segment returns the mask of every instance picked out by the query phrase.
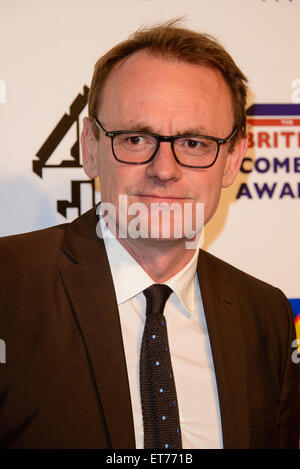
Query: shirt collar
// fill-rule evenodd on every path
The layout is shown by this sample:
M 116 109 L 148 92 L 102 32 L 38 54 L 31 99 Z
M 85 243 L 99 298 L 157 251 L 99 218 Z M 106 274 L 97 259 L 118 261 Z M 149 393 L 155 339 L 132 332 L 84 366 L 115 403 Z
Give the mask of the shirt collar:
M 105 225 L 102 219 L 100 219 L 101 229 L 112 274 L 117 301 L 118 305 L 131 299 L 153 284 L 153 280 L 130 254 L 111 233 Z M 190 261 L 185 265 L 183 269 L 178 272 L 172 277 L 164 283 L 170 287 L 177 296 L 185 308 L 191 315 L 195 315 L 195 276 L 197 265 L 199 249 L 196 249 L 195 253 Z

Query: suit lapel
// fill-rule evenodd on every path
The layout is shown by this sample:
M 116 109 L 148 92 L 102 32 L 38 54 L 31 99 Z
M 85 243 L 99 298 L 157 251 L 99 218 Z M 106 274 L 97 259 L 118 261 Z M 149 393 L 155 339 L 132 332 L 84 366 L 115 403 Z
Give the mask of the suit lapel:
M 246 379 L 246 356 L 244 332 L 237 303 L 237 294 L 223 277 L 221 262 L 217 262 L 212 256 L 200 251 L 198 267 L 198 276 L 207 324 L 212 351 L 218 391 L 221 415 L 224 448 L 249 448 L 249 436 L 248 405 Z
M 130 394 L 127 373 L 118 309 L 110 270 L 103 241 L 96 236 L 96 222 L 95 209 L 73 222 L 65 236 L 63 244 L 63 249 L 66 255 L 60 268 L 62 279 L 73 307 L 74 311 L 85 345 L 103 410 L 111 442 L 112 448 L 135 448 L 135 443 Z

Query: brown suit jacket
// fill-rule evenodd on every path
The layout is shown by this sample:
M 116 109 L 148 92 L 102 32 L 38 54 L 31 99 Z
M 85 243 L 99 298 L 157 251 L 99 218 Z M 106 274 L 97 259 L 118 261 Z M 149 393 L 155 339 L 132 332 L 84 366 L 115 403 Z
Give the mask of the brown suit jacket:
M 0 239 L 0 338 L 6 342 L 6 363 L 0 363 L 0 448 L 135 448 L 135 441 L 129 388 L 118 311 L 110 270 L 103 241 L 96 236 L 97 218 L 93 209 L 71 223 L 36 232 Z M 200 251 L 198 273 L 213 355 L 220 404 L 224 448 L 297 448 L 299 431 L 299 367 L 291 361 L 291 344 L 295 334 L 293 317 L 288 301 L 280 291 L 240 271 L 207 253 Z

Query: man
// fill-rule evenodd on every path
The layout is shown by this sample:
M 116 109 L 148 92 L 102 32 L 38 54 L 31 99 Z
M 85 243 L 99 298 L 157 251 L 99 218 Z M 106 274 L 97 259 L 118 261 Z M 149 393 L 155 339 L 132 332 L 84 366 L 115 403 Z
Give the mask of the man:
M 89 96 L 89 117 L 84 120 L 82 143 L 84 168 L 90 178 L 100 177 L 102 204 L 71 223 L 34 233 L 2 239 L 0 246 L 1 262 L 1 336 L 7 346 L 7 361 L 1 365 L 0 394 L 1 398 L 0 429 L 1 447 L 9 448 L 297 448 L 299 435 L 299 370 L 291 358 L 295 334 L 292 314 L 287 300 L 280 291 L 244 273 L 187 243 L 197 236 L 197 208 L 204 206 L 204 224 L 212 217 L 217 207 L 221 190 L 233 182 L 247 148 L 245 124 L 246 79 L 225 50 L 211 38 L 170 24 L 136 32 L 133 37 L 109 51 L 96 65 Z M 164 351 L 168 375 L 164 377 L 163 361 L 155 356 L 161 333 L 164 337 Z M 163 229 L 162 218 L 169 214 L 167 230 Z M 152 210 L 158 204 L 161 211 L 157 218 Z M 166 294 L 162 306 L 158 301 Z M 168 406 L 165 395 L 172 400 Z

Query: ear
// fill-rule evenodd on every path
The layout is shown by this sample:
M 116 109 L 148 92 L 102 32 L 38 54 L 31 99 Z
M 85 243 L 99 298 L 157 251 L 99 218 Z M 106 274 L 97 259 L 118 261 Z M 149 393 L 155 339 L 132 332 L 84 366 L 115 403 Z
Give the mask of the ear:
M 83 127 L 81 135 L 82 157 L 84 170 L 88 177 L 93 179 L 98 176 L 97 159 L 97 141 L 93 131 L 93 122 L 87 116 L 83 120 Z
M 228 153 L 223 175 L 222 182 L 222 187 L 225 188 L 231 185 L 234 181 L 240 168 L 243 159 L 246 153 L 248 146 L 248 137 L 244 137 L 238 139 L 232 151 Z

